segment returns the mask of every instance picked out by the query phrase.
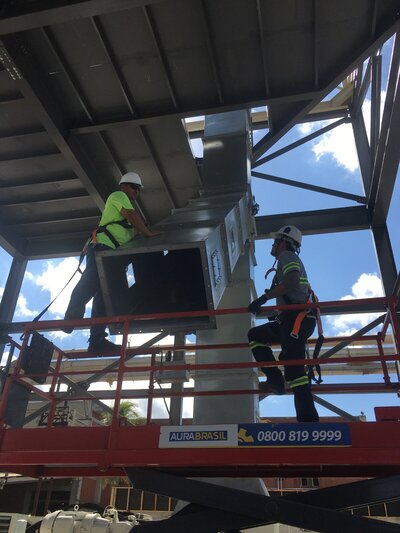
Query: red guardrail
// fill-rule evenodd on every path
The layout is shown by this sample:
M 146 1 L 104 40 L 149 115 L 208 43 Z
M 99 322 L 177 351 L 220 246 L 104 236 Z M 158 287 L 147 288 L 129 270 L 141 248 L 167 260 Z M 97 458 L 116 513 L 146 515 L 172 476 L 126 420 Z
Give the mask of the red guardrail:
M 119 424 L 118 409 L 123 394 L 122 389 L 126 373 L 144 372 L 149 374 L 149 384 L 147 396 L 147 424 L 151 422 L 153 399 L 160 397 L 181 397 L 209 395 L 259 394 L 259 390 L 189 391 L 175 392 L 165 388 L 159 395 L 155 389 L 155 372 L 160 371 L 166 372 L 173 371 L 223 370 L 245 368 L 258 368 L 262 366 L 293 366 L 301 364 L 307 365 L 311 363 L 310 359 L 291 361 L 224 363 L 175 364 L 171 367 L 155 361 L 157 353 L 171 351 L 191 351 L 241 348 L 248 349 L 248 343 L 232 343 L 228 344 L 143 347 L 128 348 L 129 325 L 131 321 L 214 315 L 222 315 L 248 313 L 247 308 L 204 311 L 121 316 L 69 321 L 53 321 L 33 322 L 25 324 L 24 339 L 22 345 L 10 338 L 12 350 L 19 349 L 20 354 L 12 371 L 8 375 L 4 384 L 0 409 L 0 418 L 6 425 L 5 414 L 12 383 L 18 382 L 49 402 L 48 427 L 52 426 L 57 403 L 65 400 L 100 399 L 95 391 L 86 392 L 82 387 L 82 394 L 67 395 L 56 391 L 59 383 L 69 379 L 74 387 L 79 387 L 79 383 L 71 381 L 69 377 L 90 375 L 95 380 L 96 375 L 115 374 L 116 384 L 112 422 L 112 428 Z M 50 382 L 49 391 L 44 391 L 26 379 L 44 376 L 44 374 L 22 374 L 21 369 L 22 355 L 28 344 L 31 333 L 36 330 L 55 330 L 67 325 L 76 326 L 86 326 L 104 324 L 123 324 L 122 343 L 121 353 L 114 363 L 100 370 L 76 370 L 60 371 L 63 359 L 69 360 L 71 356 L 55 346 L 56 357 L 55 365 L 46 376 Z M 322 357 L 318 358 L 318 364 L 339 363 L 357 364 L 361 363 L 380 362 L 385 386 L 393 391 L 399 384 L 391 385 L 387 362 L 395 361 L 398 369 L 400 358 L 400 328 L 397 316 L 397 297 L 339 301 L 264 307 L 264 311 L 299 309 L 318 307 L 322 309 L 336 307 L 348 309 L 356 302 L 357 306 L 366 306 L 368 313 L 373 303 L 387 309 L 382 329 L 377 335 L 350 336 L 352 342 L 364 339 L 377 344 L 378 352 L 377 356 L 337 357 L 333 359 Z M 395 354 L 385 355 L 383 345 L 389 323 L 392 327 L 395 349 Z M 126 361 L 137 354 L 151 354 L 151 365 L 127 366 Z M 329 338 L 343 343 L 347 337 Z M 88 356 L 86 352 L 78 352 L 74 357 Z

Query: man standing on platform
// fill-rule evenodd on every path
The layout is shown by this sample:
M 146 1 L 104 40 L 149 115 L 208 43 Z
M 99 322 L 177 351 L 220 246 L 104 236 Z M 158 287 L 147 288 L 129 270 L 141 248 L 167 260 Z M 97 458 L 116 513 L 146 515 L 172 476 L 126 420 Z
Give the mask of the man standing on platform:
M 111 194 L 108 198 L 98 227 L 94 232 L 91 240 L 88 246 L 86 258 L 86 267 L 79 281 L 72 292 L 70 301 L 63 320 L 75 320 L 84 318 L 86 304 L 93 298 L 91 318 L 105 317 L 105 309 L 95 258 L 96 251 L 115 249 L 131 240 L 135 237 L 136 232 L 142 233 L 146 237 L 152 237 L 159 234 L 148 229 L 140 215 L 133 207 L 133 203 L 138 197 L 143 184 L 140 177 L 136 172 L 128 172 L 122 176 L 119 182 L 119 190 Z M 106 339 L 105 325 L 93 325 L 90 329 L 90 334 L 88 351 L 94 354 L 118 353 L 120 347 Z M 69 333 L 73 332 L 73 327 L 63 327 L 63 331 Z
M 273 235 L 274 240 L 270 254 L 275 257 L 277 262 L 276 273 L 271 288 L 249 305 L 249 311 L 255 315 L 259 314 L 261 308 L 268 300 L 276 298 L 278 305 L 305 303 L 310 301 L 311 289 L 304 266 L 299 256 L 302 239 L 302 234 L 298 228 L 290 225 L 283 227 Z M 316 324 L 316 314 L 314 309 L 306 310 L 281 311 L 274 319 L 263 325 L 252 328 L 248 333 L 249 344 L 255 359 L 259 362 L 275 361 L 270 345 L 274 343 L 281 344 L 282 350 L 279 357 L 280 361 L 301 360 L 306 358 L 305 343 L 313 332 Z M 319 418 L 311 392 L 311 386 L 303 364 L 296 366 L 285 366 L 284 373 L 285 379 L 277 366 L 261 367 L 268 380 L 259 384 L 260 390 L 264 395 L 275 394 L 280 395 L 285 394 L 285 380 L 293 392 L 297 421 L 302 422 L 318 422 Z

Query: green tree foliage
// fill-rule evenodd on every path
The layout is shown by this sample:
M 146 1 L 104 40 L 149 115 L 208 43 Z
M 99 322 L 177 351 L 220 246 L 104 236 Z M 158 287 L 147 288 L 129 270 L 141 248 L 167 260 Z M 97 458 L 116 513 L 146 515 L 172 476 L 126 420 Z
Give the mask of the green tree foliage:
M 121 400 L 119 407 L 119 416 L 121 420 L 126 421 L 126 425 L 142 425 L 146 423 L 146 419 L 140 415 L 138 407 L 135 403 L 128 400 Z M 101 417 L 101 420 L 107 425 L 111 424 L 112 416 L 109 412 L 104 412 Z

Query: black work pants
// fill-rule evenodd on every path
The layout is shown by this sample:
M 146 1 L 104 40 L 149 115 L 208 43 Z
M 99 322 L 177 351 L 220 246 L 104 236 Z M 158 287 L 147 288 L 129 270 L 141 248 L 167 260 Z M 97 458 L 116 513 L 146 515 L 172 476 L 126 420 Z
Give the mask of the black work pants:
M 270 344 L 280 344 L 282 349 L 278 360 L 287 361 L 306 359 L 305 345 L 307 340 L 314 331 L 316 322 L 315 317 L 307 316 L 303 319 L 297 338 L 291 335 L 298 311 L 287 312 L 277 321 L 272 321 L 249 330 L 248 335 L 249 343 L 255 360 L 259 362 L 275 361 Z M 304 364 L 292 366 L 285 366 L 284 375 L 286 380 L 293 392 L 297 419 L 301 422 L 313 422 L 319 420 L 312 396 L 311 387 L 306 374 Z M 278 367 L 260 367 L 271 383 L 279 385 L 283 384 L 283 376 Z

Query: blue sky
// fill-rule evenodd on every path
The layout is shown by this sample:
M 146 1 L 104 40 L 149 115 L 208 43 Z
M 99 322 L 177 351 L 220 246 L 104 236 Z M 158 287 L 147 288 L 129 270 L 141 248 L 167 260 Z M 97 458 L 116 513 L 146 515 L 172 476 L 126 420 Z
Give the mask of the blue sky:
M 381 296 L 382 290 L 372 237 L 370 231 L 358 231 L 345 233 L 311 236 L 304 237 L 301 255 L 314 289 L 321 301 Z M 361 179 L 350 125 L 346 124 L 256 169 L 257 171 L 362 195 Z M 76 267 L 77 258 L 70 258 L 63 260 L 29 262 L 14 320 L 30 320 L 56 295 Z M 260 215 L 350 206 L 356 204 L 350 201 L 273 183 L 253 177 L 252 189 L 260 208 Z M 362 410 L 370 421 L 374 419 L 373 407 L 377 405 L 398 405 L 398 399 L 395 394 L 373 395 L 326 395 L 327 400 L 357 416 Z M 344 315 L 324 320 L 325 335 L 349 334 L 372 320 L 372 316 Z M 388 222 L 397 268 L 400 263 L 400 217 L 399 213 L 400 185 L 398 179 L 393 197 Z M 256 255 L 258 264 L 255 274 L 255 284 L 259 294 L 267 287 L 263 274 L 274 263 L 270 253 L 271 241 L 256 242 Z M 261 403 L 261 416 L 294 416 L 293 398 L 271 397 Z M 295 127 L 273 147 L 272 152 L 327 124 L 323 122 L 306 124 Z M 69 336 L 60 333 L 54 340 L 63 348 L 85 347 L 87 332 L 78 331 Z M 62 318 L 73 283 L 55 303 L 45 318 Z M 0 249 L 0 260 L 3 267 L 0 273 L 0 292 L 5 285 L 12 259 L 5 251 Z M 387 74 L 390 54 L 390 43 L 383 48 L 383 66 L 384 80 Z M 368 95 L 364 107 L 366 124 L 369 123 L 369 102 Z M 367 377 L 346 377 L 340 381 L 365 381 Z M 373 382 L 381 382 L 381 375 L 368 376 Z M 321 415 L 331 415 L 330 411 L 317 407 Z M 266 132 L 255 132 L 255 142 Z M 325 377 L 325 383 L 332 382 L 339 378 Z M 382 86 L 382 100 L 385 96 L 385 86 Z

